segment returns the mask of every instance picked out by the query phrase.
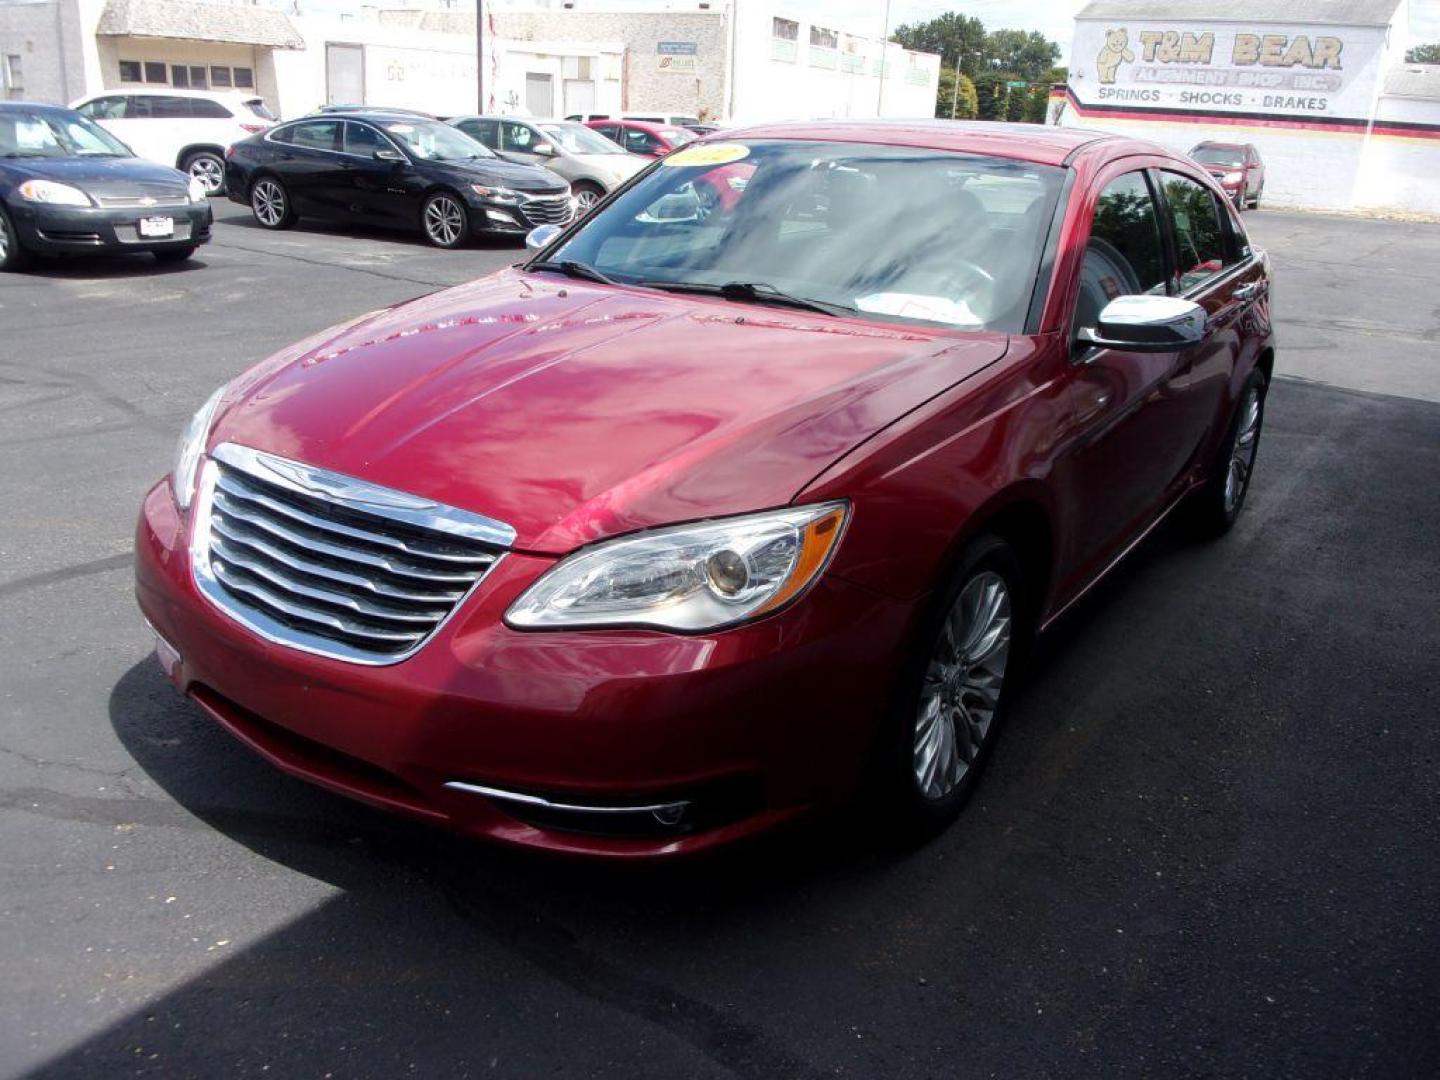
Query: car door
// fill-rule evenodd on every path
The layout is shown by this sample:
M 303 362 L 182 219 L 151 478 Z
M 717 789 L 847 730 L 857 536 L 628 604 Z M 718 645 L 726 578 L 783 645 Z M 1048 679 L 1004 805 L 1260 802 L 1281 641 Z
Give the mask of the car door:
M 1170 409 L 1175 414 L 1177 430 L 1183 428 L 1194 447 L 1191 465 L 1203 465 L 1228 420 L 1227 399 L 1238 362 L 1247 314 L 1264 290 L 1264 267 L 1245 241 L 1232 205 L 1197 177 L 1161 169 L 1157 174 L 1174 261 L 1173 293 L 1201 305 L 1207 311 L 1209 332 L 1203 343 L 1187 351 L 1172 383 Z
M 1081 258 L 1070 330 L 1071 350 L 1068 376 L 1074 435 L 1062 466 L 1070 475 L 1058 488 L 1068 503 L 1063 512 L 1072 525 L 1067 563 L 1084 580 L 1099 572 L 1161 511 L 1179 488 L 1200 436 L 1183 420 L 1189 410 L 1177 401 L 1177 380 L 1184 380 L 1189 358 L 1178 352 L 1151 353 L 1089 347 L 1077 341 L 1080 329 L 1096 327 L 1102 307 L 1123 295 L 1167 295 L 1176 292 L 1164 224 L 1164 204 L 1150 171 L 1121 165 L 1101 173 L 1091 192 L 1088 233 Z
M 528 124 L 521 122 L 506 120 L 500 122 L 500 142 L 499 155 L 506 160 L 516 163 L 544 167 L 549 160 L 535 152 L 535 147 L 546 140 L 539 131 Z
M 472 118 L 456 122 L 457 128 L 494 152 L 498 153 L 500 149 L 499 121 L 487 118 Z
M 317 119 L 298 122 L 286 132 L 285 141 L 281 143 L 275 168 L 286 187 L 298 212 L 332 218 L 348 216 L 348 181 L 344 174 L 340 156 L 343 120 Z
M 650 132 L 641 128 L 625 125 L 622 132 L 623 140 L 622 144 L 626 150 L 637 155 L 650 158 L 658 158 L 667 152 L 668 148 L 662 141 Z
M 344 179 L 344 192 L 339 192 L 350 215 L 380 224 L 413 223 L 419 211 L 419 193 L 408 181 L 413 169 L 404 153 L 379 130 L 365 123 L 350 120 L 345 122 L 339 175 Z M 377 152 L 401 156 L 401 161 L 377 158 Z
M 1247 147 L 1247 194 L 1252 198 L 1258 196 L 1263 186 L 1264 174 L 1264 169 L 1257 149 L 1252 145 Z

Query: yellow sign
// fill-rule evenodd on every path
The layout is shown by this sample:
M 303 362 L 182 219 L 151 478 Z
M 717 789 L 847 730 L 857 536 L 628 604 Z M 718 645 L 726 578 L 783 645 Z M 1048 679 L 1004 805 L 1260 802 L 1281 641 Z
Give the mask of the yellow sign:
M 662 160 L 663 166 L 681 167 L 725 165 L 746 158 L 751 151 L 747 146 L 731 143 L 718 143 L 690 146 L 671 154 Z

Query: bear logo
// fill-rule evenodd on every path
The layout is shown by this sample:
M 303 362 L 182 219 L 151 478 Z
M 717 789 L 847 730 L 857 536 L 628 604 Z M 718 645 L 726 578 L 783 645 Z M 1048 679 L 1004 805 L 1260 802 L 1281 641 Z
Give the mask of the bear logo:
M 1117 69 L 1122 61 L 1134 62 L 1135 56 L 1128 46 L 1128 31 L 1122 28 L 1117 30 L 1106 30 L 1105 35 L 1105 43 L 1097 56 L 1096 62 L 1101 84 L 1113 84 L 1116 79 Z

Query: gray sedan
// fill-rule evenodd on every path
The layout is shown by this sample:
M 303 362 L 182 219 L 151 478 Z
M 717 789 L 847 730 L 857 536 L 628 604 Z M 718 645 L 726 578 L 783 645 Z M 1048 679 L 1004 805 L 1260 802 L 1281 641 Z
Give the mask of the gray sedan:
M 648 163 L 645 159 L 629 154 L 620 146 L 584 125 L 560 120 L 532 120 L 507 117 L 470 116 L 453 118 L 449 122 L 505 159 L 518 163 L 546 167 L 571 182 L 573 194 L 583 214 L 611 191 Z

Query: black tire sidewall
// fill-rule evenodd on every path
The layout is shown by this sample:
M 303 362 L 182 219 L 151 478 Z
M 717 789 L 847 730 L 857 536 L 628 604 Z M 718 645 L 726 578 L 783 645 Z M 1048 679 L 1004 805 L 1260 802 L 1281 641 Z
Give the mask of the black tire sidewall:
M 191 175 L 190 171 L 196 161 L 203 159 L 211 159 L 218 165 L 221 178 L 220 186 L 214 191 L 207 192 L 207 196 L 217 196 L 225 194 L 226 189 L 225 178 L 225 162 L 222 156 L 210 151 L 198 151 L 187 155 L 182 164 L 182 170 L 187 176 Z
M 1030 631 L 1030 605 L 1022 566 L 1013 549 L 996 535 L 984 534 L 966 544 L 945 583 L 935 594 L 913 636 L 882 734 L 876 783 L 882 806 L 883 830 L 893 839 L 909 844 L 925 841 L 951 823 L 969 800 L 986 766 L 1003 723 Z M 926 799 L 919 791 L 914 777 L 913 746 L 922 681 L 943 622 L 966 584 L 976 575 L 987 570 L 1001 574 L 1010 593 L 1012 626 L 1010 648 L 1001 694 L 992 722 L 977 756 L 955 789 L 939 800 Z
M 1213 463 L 1211 473 L 1201 491 L 1197 504 L 1200 525 L 1204 530 L 1217 534 L 1228 531 L 1243 511 L 1252 486 L 1255 468 L 1258 463 L 1259 443 L 1264 428 L 1268 382 L 1263 371 L 1257 368 L 1250 373 L 1237 396 L 1227 430 Z M 1244 404 L 1252 388 L 1258 390 L 1260 411 L 1256 432 L 1256 453 L 1244 488 L 1234 507 L 1227 509 L 1225 505 L 1224 488 L 1232 452 L 1239 433 Z
M 3 205 L 0 205 L 0 215 L 9 243 L 9 249 L 3 262 L 0 262 L 0 272 L 17 272 L 23 270 L 29 266 L 32 258 L 31 253 L 25 249 L 14 224 L 13 219 Z
M 454 250 L 464 245 L 469 236 L 470 222 L 469 210 L 463 198 L 454 192 L 441 190 L 434 192 L 426 197 L 421 207 L 420 225 L 422 233 L 430 245 L 443 250 Z M 426 225 L 426 218 L 430 205 L 438 198 L 445 198 L 454 203 L 460 210 L 462 227 L 456 241 L 450 244 L 441 243 L 432 237 Z

